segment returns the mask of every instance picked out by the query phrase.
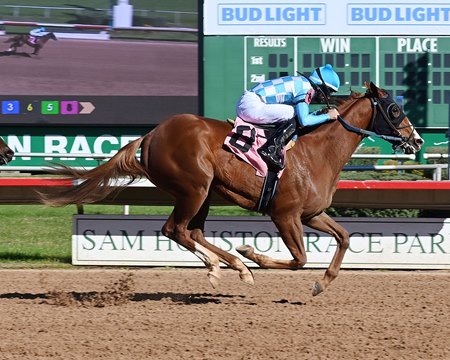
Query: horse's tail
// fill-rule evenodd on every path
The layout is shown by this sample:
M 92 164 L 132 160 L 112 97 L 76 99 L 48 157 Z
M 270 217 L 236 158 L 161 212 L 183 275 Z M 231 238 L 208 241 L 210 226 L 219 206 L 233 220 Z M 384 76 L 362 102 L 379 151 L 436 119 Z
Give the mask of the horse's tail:
M 146 171 L 145 169 L 136 158 L 136 153 L 140 147 L 144 137 L 141 137 L 128 144 L 121 149 L 107 162 L 97 167 L 90 170 L 78 170 L 65 165 L 57 165 L 50 173 L 63 176 L 71 180 L 81 180 L 79 184 L 50 195 L 42 193 L 39 194 L 42 203 L 51 206 L 64 206 L 70 204 L 79 204 L 90 203 L 102 200 L 113 192 L 119 190 L 145 175 Z M 130 181 L 119 183 L 118 180 L 124 177 L 128 177 Z

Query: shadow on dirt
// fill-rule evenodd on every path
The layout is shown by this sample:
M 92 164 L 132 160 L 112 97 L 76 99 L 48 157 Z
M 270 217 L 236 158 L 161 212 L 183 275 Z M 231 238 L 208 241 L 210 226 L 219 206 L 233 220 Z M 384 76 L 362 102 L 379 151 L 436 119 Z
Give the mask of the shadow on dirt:
M 184 293 L 166 292 L 144 293 L 136 293 L 135 288 L 134 273 L 124 273 L 117 280 L 113 281 L 106 285 L 104 291 L 80 292 L 54 290 L 43 293 L 8 293 L 0 294 L 0 299 L 40 300 L 41 304 L 61 306 L 90 307 L 102 307 L 123 305 L 132 302 L 158 301 L 174 303 L 182 305 L 207 304 L 234 304 L 257 305 L 257 303 L 247 299 L 245 295 L 220 294 L 204 293 Z M 285 299 L 272 301 L 277 304 L 300 305 L 305 305 L 305 303 L 299 302 L 291 302 Z
M 24 52 L 5 51 L 3 51 L 1 52 L 0 53 L 0 57 L 5 56 L 16 56 L 23 57 L 32 58 L 32 55 L 30 53 Z
M 105 291 L 77 292 L 52 291 L 45 293 L 8 293 L 0 294 L 0 299 L 21 300 L 35 300 L 40 299 L 43 304 L 62 306 L 72 306 L 101 307 L 122 305 L 131 302 L 160 301 L 166 301 L 176 303 L 182 305 L 207 304 L 222 304 L 224 300 L 227 304 L 234 303 L 244 303 L 247 305 L 258 305 L 255 302 L 247 301 L 244 295 L 217 294 L 205 293 L 180 293 L 168 292 L 146 293 L 136 293 L 116 289 L 110 290 Z M 307 305 L 303 302 L 294 302 L 284 299 L 272 301 L 276 304 L 299 305 Z
M 242 299 L 246 297 L 241 295 L 210 294 L 210 293 L 187 294 L 167 292 L 149 293 L 131 293 L 127 291 L 122 291 L 112 290 L 114 291 L 74 292 L 53 291 L 46 293 L 10 293 L 0 294 L 0 299 L 16 299 L 31 300 L 42 299 L 44 304 L 65 306 L 76 305 L 100 307 L 111 305 L 120 305 L 128 302 L 161 301 L 167 300 L 175 303 L 186 304 L 206 304 L 211 303 L 218 304 L 222 303 L 221 298 L 234 299 L 232 298 Z

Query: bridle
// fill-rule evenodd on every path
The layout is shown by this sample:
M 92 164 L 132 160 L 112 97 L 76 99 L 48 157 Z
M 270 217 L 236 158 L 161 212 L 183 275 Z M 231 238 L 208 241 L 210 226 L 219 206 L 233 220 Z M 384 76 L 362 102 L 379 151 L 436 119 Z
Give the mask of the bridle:
M 373 89 L 365 95 L 371 102 L 373 112 L 369 130 L 361 129 L 348 124 L 342 117 L 338 116 L 338 121 L 343 125 L 346 130 L 360 134 L 364 137 L 373 136 L 378 137 L 391 142 L 394 152 L 398 147 L 403 148 L 408 142 L 413 135 L 415 129 L 413 125 L 400 126 L 401 123 L 406 116 L 399 106 L 387 93 L 383 97 L 379 97 Z M 411 128 L 411 132 L 407 137 L 403 135 L 398 131 L 409 127 Z M 386 135 L 386 133 L 395 134 L 393 135 Z

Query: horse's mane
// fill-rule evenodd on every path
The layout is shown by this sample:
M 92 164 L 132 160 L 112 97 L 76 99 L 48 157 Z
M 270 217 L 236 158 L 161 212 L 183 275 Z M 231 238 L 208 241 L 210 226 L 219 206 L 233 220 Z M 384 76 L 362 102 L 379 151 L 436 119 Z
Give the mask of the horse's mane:
M 350 95 L 346 96 L 332 96 L 330 100 L 330 103 L 334 104 L 336 106 L 341 106 L 345 104 L 347 102 L 359 99 L 360 98 L 365 96 L 365 94 L 364 94 L 350 90 Z
M 346 96 L 336 96 L 336 95 L 331 97 L 329 103 L 331 106 L 340 107 L 344 107 L 347 105 L 349 105 L 355 101 L 366 96 L 367 92 L 366 94 L 359 93 L 352 90 L 351 91 L 350 95 Z M 323 107 L 320 111 L 322 113 L 326 113 L 327 111 L 327 107 Z

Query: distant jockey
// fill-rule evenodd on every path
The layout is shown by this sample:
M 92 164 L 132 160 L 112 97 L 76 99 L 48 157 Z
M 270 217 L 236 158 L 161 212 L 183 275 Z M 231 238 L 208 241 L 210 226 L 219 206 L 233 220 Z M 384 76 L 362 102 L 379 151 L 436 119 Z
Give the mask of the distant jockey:
M 30 37 L 30 41 L 35 44 L 39 38 L 49 34 L 49 33 L 44 27 L 41 27 L 33 29 L 29 32 Z

